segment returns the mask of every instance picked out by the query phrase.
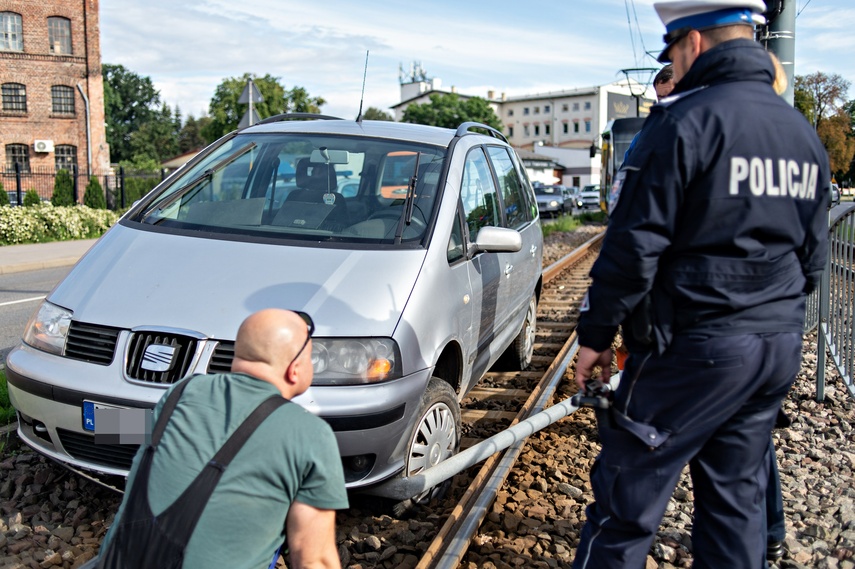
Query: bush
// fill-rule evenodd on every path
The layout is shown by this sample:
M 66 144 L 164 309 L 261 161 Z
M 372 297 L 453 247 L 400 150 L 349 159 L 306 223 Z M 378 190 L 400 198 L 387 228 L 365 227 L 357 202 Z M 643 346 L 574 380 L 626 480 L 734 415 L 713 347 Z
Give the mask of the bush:
M 3 185 L 1 181 L 0 183 L 0 206 L 5 205 L 10 205 L 10 202 L 9 197 L 6 191 L 4 191 Z
M 94 209 L 106 209 L 107 205 L 104 191 L 97 178 L 95 177 L 91 177 L 88 183 L 85 190 L 83 204 Z
M 6 245 L 26 243 L 36 243 L 76 239 L 96 238 L 106 232 L 119 218 L 120 214 L 107 210 L 90 208 L 86 206 L 70 206 L 54 207 L 51 203 L 39 201 L 39 204 L 31 207 L 14 207 L 8 206 L 0 207 L 0 245 Z
M 33 206 L 40 205 L 42 202 L 41 198 L 37 192 L 33 189 L 30 189 L 25 192 L 23 200 L 23 206 Z
M 57 207 L 74 205 L 73 196 L 73 182 L 70 173 L 64 169 L 60 169 L 56 176 L 53 194 L 51 201 L 52 205 Z

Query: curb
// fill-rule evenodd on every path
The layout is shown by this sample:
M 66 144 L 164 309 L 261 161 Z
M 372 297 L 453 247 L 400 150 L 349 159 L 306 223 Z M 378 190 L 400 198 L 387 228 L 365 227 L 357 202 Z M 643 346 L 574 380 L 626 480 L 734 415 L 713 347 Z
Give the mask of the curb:
M 80 255 L 76 256 L 60 258 L 41 261 L 35 261 L 4 266 L 0 266 L 0 275 L 7 274 L 29 271 L 70 266 L 75 264 L 80 259 Z

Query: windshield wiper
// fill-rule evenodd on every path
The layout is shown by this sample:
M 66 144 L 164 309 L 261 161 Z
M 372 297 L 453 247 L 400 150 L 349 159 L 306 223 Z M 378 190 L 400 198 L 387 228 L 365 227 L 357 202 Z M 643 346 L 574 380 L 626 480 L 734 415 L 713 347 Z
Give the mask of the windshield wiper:
M 211 179 L 213 175 L 225 168 L 242 156 L 257 146 L 255 142 L 251 142 L 231 154 L 211 167 L 207 169 L 195 178 L 186 184 L 182 186 L 170 195 L 154 204 L 141 215 L 139 221 L 144 223 L 148 217 L 156 211 L 161 212 L 179 199 L 188 194 L 195 188 L 201 188 L 201 183 Z
M 418 180 L 418 171 L 421 153 L 418 152 L 416 157 L 413 176 L 409 179 L 407 195 L 402 216 L 399 221 L 396 233 L 396 242 L 400 242 L 403 232 L 403 225 L 405 224 L 409 226 L 412 221 L 414 201 L 415 199 L 415 190 Z

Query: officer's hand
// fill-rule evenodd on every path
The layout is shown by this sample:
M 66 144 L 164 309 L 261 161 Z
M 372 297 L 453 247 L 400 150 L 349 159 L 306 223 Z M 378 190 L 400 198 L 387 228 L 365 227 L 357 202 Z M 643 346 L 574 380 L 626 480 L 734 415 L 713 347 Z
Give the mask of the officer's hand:
M 612 350 L 608 349 L 602 352 L 597 352 L 590 348 L 581 346 L 577 355 L 575 374 L 575 382 L 581 392 L 585 387 L 585 381 L 592 378 L 594 368 L 598 366 L 601 368 L 599 376 L 600 382 L 609 383 L 611 375 Z

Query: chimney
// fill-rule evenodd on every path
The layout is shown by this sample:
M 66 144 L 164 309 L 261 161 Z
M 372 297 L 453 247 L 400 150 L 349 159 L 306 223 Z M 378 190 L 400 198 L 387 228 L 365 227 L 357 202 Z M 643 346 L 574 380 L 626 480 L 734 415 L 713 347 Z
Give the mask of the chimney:
M 493 100 L 495 95 L 495 92 L 492 90 L 488 90 L 487 92 L 487 96 L 488 100 Z

